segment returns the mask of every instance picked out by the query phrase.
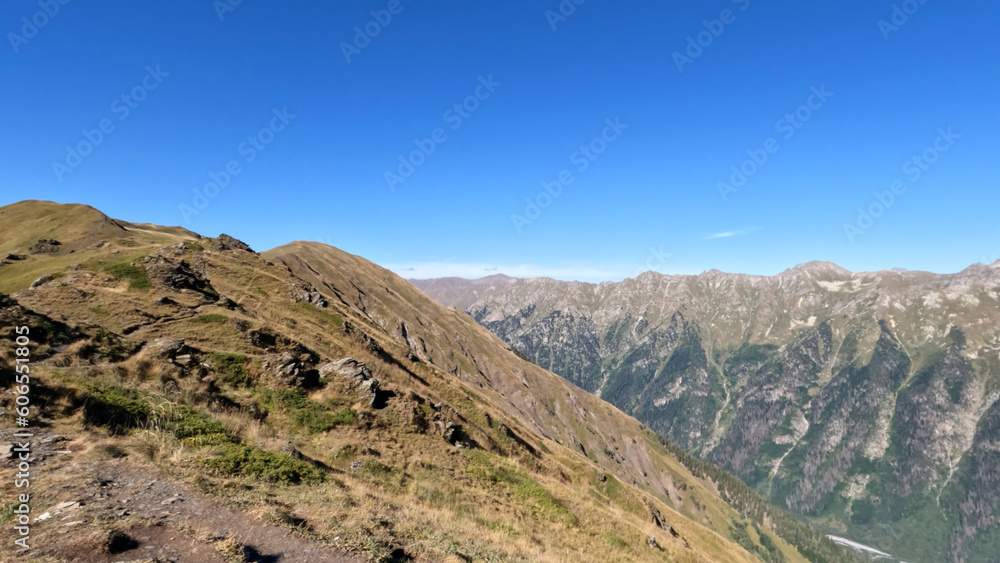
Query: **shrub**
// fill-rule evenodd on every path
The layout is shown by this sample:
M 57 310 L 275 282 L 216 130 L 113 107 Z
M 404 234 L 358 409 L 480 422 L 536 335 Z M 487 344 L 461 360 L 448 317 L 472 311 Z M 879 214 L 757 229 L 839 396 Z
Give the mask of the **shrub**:
M 116 264 L 106 268 L 105 271 L 114 278 L 120 280 L 125 279 L 129 281 L 129 288 L 135 290 L 148 289 L 152 287 L 151 283 L 144 268 L 143 267 L 130 264 Z
M 333 457 L 336 460 L 343 460 L 352 458 L 356 456 L 358 452 L 357 448 L 353 445 L 347 445 L 337 450 Z
M 182 407 L 171 416 L 164 424 L 165 429 L 171 431 L 175 437 L 188 445 L 215 445 L 229 443 L 235 443 L 236 439 L 232 435 L 222 424 L 213 418 L 193 409 Z
M 252 477 L 267 481 L 293 484 L 323 482 L 327 476 L 311 465 L 283 454 L 277 454 L 254 447 L 236 444 L 222 446 L 221 455 L 210 459 L 206 462 L 210 467 L 225 475 Z
M 149 405 L 136 390 L 113 387 L 112 388 L 94 389 L 86 394 L 84 404 L 84 421 L 89 424 L 106 427 L 114 434 L 123 434 L 134 428 L 142 426 L 148 421 L 151 411 Z
M 246 365 L 248 359 L 245 355 L 225 353 L 215 353 L 209 355 L 209 363 L 213 370 L 219 375 L 221 380 L 232 385 L 243 385 L 247 383 L 249 375 Z
M 78 353 L 80 357 L 85 359 L 94 358 L 103 358 L 110 362 L 118 362 L 130 357 L 138 346 L 123 340 L 116 334 L 103 330 L 97 330 L 89 343 L 82 347 Z
M 334 411 L 328 410 L 318 403 L 310 402 L 307 408 L 300 409 L 294 412 L 293 416 L 297 424 L 303 426 L 311 432 L 315 433 L 328 431 L 339 425 L 355 423 L 356 417 L 356 412 L 352 409 L 348 407 L 342 407 Z
M 230 319 L 227 316 L 219 314 L 207 314 L 196 317 L 197 322 L 208 324 L 214 323 L 219 324 L 225 323 Z

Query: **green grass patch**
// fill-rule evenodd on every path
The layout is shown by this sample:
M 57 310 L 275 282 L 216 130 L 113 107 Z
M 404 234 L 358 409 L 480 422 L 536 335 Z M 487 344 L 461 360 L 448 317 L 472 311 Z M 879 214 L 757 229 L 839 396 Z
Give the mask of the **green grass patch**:
M 322 403 L 312 400 L 304 393 L 288 389 L 276 389 L 266 388 L 258 390 L 256 395 L 259 403 L 266 408 L 276 408 L 288 414 L 295 423 L 314 433 L 326 432 L 338 426 L 346 424 L 352 424 L 356 421 L 357 413 L 349 407 L 330 401 Z
M 482 518 L 477 517 L 473 520 L 479 525 L 486 529 L 503 533 L 508 536 L 512 537 L 516 537 L 520 535 L 520 532 L 516 529 L 506 524 Z
M 362 462 L 361 467 L 354 472 L 355 476 L 389 491 L 401 491 L 403 483 L 403 472 L 373 459 L 367 459 Z
M 484 451 L 475 450 L 468 453 L 467 473 L 471 478 L 490 485 L 507 488 L 517 500 L 534 512 L 571 525 L 577 522 L 576 517 L 553 497 L 550 492 L 521 469 Z
M 116 387 L 92 389 L 85 395 L 83 413 L 85 422 L 92 425 L 105 427 L 113 434 L 124 434 L 135 428 L 141 427 L 146 424 L 151 414 L 151 409 L 149 404 L 137 390 Z
M 624 540 L 615 535 L 608 532 L 603 532 L 602 537 L 608 544 L 616 548 L 623 549 L 628 549 L 628 543 Z
M 19 507 L 21 503 L 17 501 L 15 501 L 3 507 L 0 511 L 0 524 L 6 524 L 14 520 L 15 514 L 15 510 Z
M 313 433 L 326 432 L 340 425 L 349 424 L 353 424 L 356 419 L 356 412 L 352 409 L 348 407 L 342 407 L 332 411 L 324 409 L 320 403 L 311 402 L 308 408 L 301 409 L 294 413 L 294 418 L 297 423 Z
M 116 279 L 121 280 L 128 280 L 129 284 L 129 289 L 136 290 L 142 290 L 151 288 L 152 286 L 145 269 L 141 266 L 123 263 L 119 263 L 107 267 L 104 271 Z
M 343 320 L 339 315 L 325 311 L 308 302 L 300 302 L 299 304 L 300 308 L 318 315 L 322 318 L 334 324 L 335 326 L 340 327 L 343 325 Z
M 218 445 L 237 442 L 236 438 L 230 433 L 228 429 L 215 419 L 198 411 L 185 407 L 180 407 L 164 424 L 164 428 L 169 431 L 177 438 L 187 445 L 196 446 Z
M 221 454 L 206 461 L 208 466 L 224 475 L 250 477 L 265 481 L 292 484 L 325 482 L 326 475 L 310 464 L 283 454 L 277 454 L 254 447 L 237 444 L 222 445 Z
M 91 341 L 82 347 L 79 353 L 80 357 L 90 359 L 104 359 L 110 362 L 118 362 L 128 358 L 138 347 L 138 345 L 121 339 L 118 335 L 104 330 L 97 330 L 91 340 Z
M 230 318 L 226 316 L 221 314 L 207 314 L 196 317 L 196 321 L 201 323 L 210 324 L 219 324 L 226 323 Z
M 220 379 L 226 383 L 237 386 L 246 384 L 249 378 L 249 372 L 246 367 L 248 360 L 246 356 L 238 354 L 224 353 L 214 353 L 209 356 L 209 364 L 215 372 L 219 375 Z
M 345 460 L 350 459 L 354 457 L 358 454 L 358 450 L 356 446 L 352 445 L 347 445 L 337 450 L 333 457 L 334 460 Z

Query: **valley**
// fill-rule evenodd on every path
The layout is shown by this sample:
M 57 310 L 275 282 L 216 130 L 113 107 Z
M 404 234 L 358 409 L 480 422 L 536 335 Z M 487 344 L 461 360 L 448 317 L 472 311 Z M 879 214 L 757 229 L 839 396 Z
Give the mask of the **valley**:
M 684 449 L 733 473 L 772 502 L 809 519 L 824 532 L 849 538 L 913 561 L 991 561 L 998 551 L 1000 497 L 995 493 L 1000 476 L 996 446 L 1000 404 L 1000 263 L 975 265 L 951 275 L 903 271 L 853 273 L 829 263 L 812 262 L 769 277 L 709 271 L 697 276 L 671 276 L 649 272 L 619 283 L 592 284 L 494 276 L 475 281 L 413 280 L 414 284 L 446 305 L 456 304 L 530 360 L 621 408 Z

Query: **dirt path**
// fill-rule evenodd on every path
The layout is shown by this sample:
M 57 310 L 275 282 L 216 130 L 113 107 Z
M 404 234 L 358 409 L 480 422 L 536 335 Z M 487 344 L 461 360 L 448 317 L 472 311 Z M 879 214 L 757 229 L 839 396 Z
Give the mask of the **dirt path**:
M 232 537 L 230 556 L 242 553 L 243 561 L 259 563 L 346 563 L 360 560 L 333 547 L 297 534 L 290 529 L 275 525 L 230 507 L 188 486 L 169 481 L 154 470 L 137 468 L 119 460 L 63 467 L 56 471 L 72 473 L 71 484 L 63 487 L 58 498 L 50 499 L 58 504 L 48 508 L 50 517 L 36 524 L 53 532 L 65 530 L 62 541 L 46 542 L 53 546 L 44 554 L 75 563 L 99 563 L 145 561 L 208 563 L 227 563 L 219 540 Z M 122 526 L 116 526 L 128 536 L 119 539 L 115 554 L 99 553 L 107 542 L 107 536 L 95 536 L 96 522 L 112 522 L 120 519 Z

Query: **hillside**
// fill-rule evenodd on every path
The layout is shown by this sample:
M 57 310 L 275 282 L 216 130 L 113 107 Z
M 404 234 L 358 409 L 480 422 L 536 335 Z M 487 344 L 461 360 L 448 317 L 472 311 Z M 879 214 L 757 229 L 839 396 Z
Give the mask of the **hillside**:
M 15 326 L 30 326 L 33 462 L 31 560 L 89 562 L 176 558 L 183 561 L 692 561 L 845 561 L 852 557 L 713 467 L 691 458 L 618 409 L 520 357 L 463 311 L 442 307 L 396 276 L 360 258 L 318 243 L 293 243 L 260 255 L 233 237 L 205 238 L 182 229 L 112 220 L 91 207 L 31 201 L 0 208 L 0 318 L 0 377 L 8 390 L 2 397 L 4 443 L 13 439 Z M 3 499 L 14 499 L 16 466 L 6 458 L 0 467 Z M 5 527 L 15 519 L 16 504 L 9 504 L 0 517 Z
M 429 280 L 420 283 L 443 303 L 476 287 L 478 300 L 466 307 L 476 319 L 525 356 L 613 404 L 687 450 L 734 473 L 774 503 L 806 516 L 826 532 L 846 536 L 913 561 L 994 561 L 1000 547 L 1000 453 L 996 448 L 1000 415 L 1000 263 L 973 266 L 951 275 L 903 271 L 852 273 L 830 263 L 814 262 L 768 277 L 710 271 L 697 276 L 672 276 L 649 272 L 619 283 L 589 284 L 542 279 L 508 279 L 499 284 L 451 281 L 445 295 Z

